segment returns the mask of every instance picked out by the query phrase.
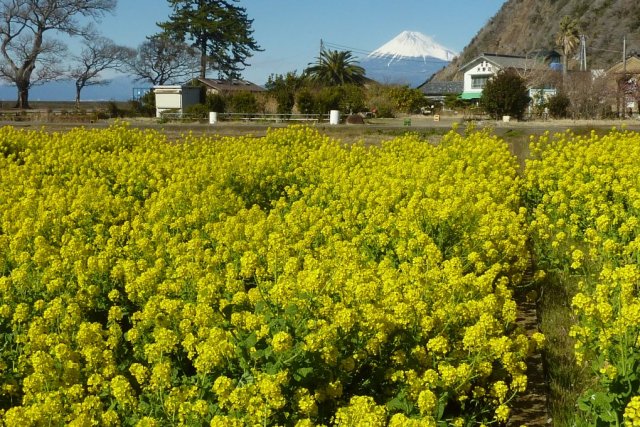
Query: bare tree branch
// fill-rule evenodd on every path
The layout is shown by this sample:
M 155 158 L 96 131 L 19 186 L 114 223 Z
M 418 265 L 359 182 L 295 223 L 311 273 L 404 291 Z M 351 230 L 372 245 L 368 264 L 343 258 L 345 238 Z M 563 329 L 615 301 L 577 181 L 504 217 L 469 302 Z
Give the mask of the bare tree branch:
M 136 76 L 138 81 L 146 81 L 154 85 L 162 85 L 168 83 L 173 83 L 185 80 L 193 76 L 199 66 L 199 58 L 200 54 L 185 43 L 177 42 L 162 34 L 158 34 L 150 37 L 138 47 L 136 56 L 129 61 L 127 65 L 130 72 Z
M 89 25 L 81 25 L 78 18 L 82 17 L 97 21 L 106 13 L 114 11 L 117 0 L 0 0 L 1 17 L 0 24 L 0 77 L 16 85 L 18 93 L 17 108 L 28 108 L 28 94 L 31 86 L 58 78 L 63 75 L 56 61 L 66 50 L 62 42 L 44 38 L 48 32 L 57 32 L 73 36 L 89 35 L 93 28 Z
M 80 54 L 73 57 L 75 63 L 73 67 L 69 72 L 69 76 L 75 81 L 76 91 L 76 106 L 79 107 L 81 91 L 87 86 L 108 84 L 109 80 L 103 79 L 100 74 L 106 70 L 120 68 L 136 54 L 132 49 L 122 46 L 117 45 L 111 40 L 105 37 L 97 36 L 85 38 L 84 46 Z

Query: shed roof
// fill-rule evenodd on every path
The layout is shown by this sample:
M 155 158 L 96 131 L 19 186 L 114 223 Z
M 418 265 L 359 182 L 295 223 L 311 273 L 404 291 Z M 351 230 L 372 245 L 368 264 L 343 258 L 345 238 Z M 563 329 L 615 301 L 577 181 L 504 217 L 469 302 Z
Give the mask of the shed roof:
M 636 74 L 640 73 L 640 58 L 636 57 L 637 56 L 633 56 L 626 59 L 626 72 L 630 74 Z M 625 72 L 625 64 L 621 61 L 607 70 L 605 73 L 609 75 L 614 74 L 621 74 Z
M 223 92 L 234 92 L 238 91 L 259 92 L 263 92 L 266 90 L 260 86 L 246 80 L 238 79 L 218 79 L 198 78 L 198 80 L 206 86 Z
M 463 92 L 464 86 L 464 81 L 429 81 L 420 86 L 418 89 L 422 91 L 423 94 L 427 96 L 439 96 L 451 94 L 459 94 Z
M 518 69 L 528 69 L 532 70 L 537 69 L 547 69 L 549 68 L 539 56 L 531 57 L 486 53 L 482 54 L 461 67 L 461 70 L 464 71 L 470 68 L 480 61 L 486 61 L 501 69 L 515 68 Z

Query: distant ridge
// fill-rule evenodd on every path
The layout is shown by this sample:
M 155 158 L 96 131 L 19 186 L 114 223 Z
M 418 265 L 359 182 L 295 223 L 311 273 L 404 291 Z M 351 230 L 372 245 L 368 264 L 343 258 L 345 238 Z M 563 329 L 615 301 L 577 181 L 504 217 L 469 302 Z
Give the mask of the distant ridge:
M 360 65 L 366 69 L 366 76 L 381 83 L 400 84 L 405 84 L 411 87 L 416 87 L 428 80 L 436 71 L 440 70 L 456 57 L 457 53 L 437 43 L 430 37 L 415 31 L 403 31 L 391 40 L 378 48 L 360 60 Z
M 146 83 L 135 82 L 132 77 L 123 75 L 112 78 L 107 85 L 88 86 L 81 91 L 81 101 L 126 101 L 132 99 L 134 88 L 149 88 L 153 85 Z M 29 92 L 29 97 L 30 101 L 75 101 L 75 83 L 70 80 L 60 81 L 50 82 L 46 84 L 33 86 Z M 4 84 L 0 86 L 0 101 L 3 107 L 10 106 L 14 104 L 17 97 L 17 90 L 15 86 L 8 84 Z

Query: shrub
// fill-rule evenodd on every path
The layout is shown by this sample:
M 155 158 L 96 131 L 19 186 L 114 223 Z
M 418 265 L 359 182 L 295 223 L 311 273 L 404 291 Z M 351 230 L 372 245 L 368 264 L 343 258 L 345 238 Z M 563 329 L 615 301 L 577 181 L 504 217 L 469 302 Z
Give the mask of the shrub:
M 276 110 L 278 114 L 291 114 L 295 103 L 295 98 L 296 90 L 302 85 L 304 80 L 301 76 L 297 76 L 296 71 L 281 75 L 271 75 L 268 80 L 265 86 L 267 89 L 270 97 L 276 101 L 277 105 Z
M 315 113 L 320 114 L 328 114 L 330 110 L 339 110 L 342 99 L 342 91 L 340 87 L 334 87 L 325 87 L 319 90 L 315 98 Z
M 299 112 L 303 114 L 310 114 L 314 113 L 315 107 L 315 100 L 313 95 L 311 91 L 307 88 L 303 88 L 303 89 L 299 91 L 296 97 L 296 101 L 297 107 Z
M 341 87 L 341 99 L 339 103 L 339 110 L 349 113 L 353 113 L 367 110 L 366 109 L 366 106 L 364 89 L 360 86 L 354 85 L 345 85 Z
M 549 113 L 552 118 L 563 118 L 567 117 L 569 108 L 571 103 L 568 97 L 563 93 L 560 92 L 555 95 L 548 98 L 548 105 Z
M 206 94 L 206 100 L 205 104 L 209 110 L 207 111 L 222 113 L 226 111 L 226 101 L 225 97 L 219 94 Z
M 228 101 L 230 105 L 232 112 L 236 113 L 253 114 L 258 112 L 259 108 L 258 103 L 256 97 L 252 92 L 239 92 L 230 97 Z
M 420 112 L 421 108 L 427 105 L 427 101 L 423 93 L 419 90 L 410 88 L 407 86 L 396 86 L 390 88 L 389 95 L 395 106 L 397 111 L 400 112 L 410 114 Z
M 199 103 L 190 106 L 185 109 L 184 113 L 195 118 L 200 119 L 208 117 L 209 109 L 208 105 L 203 104 Z
M 496 119 L 508 115 L 519 119 L 523 117 L 524 112 L 530 101 L 527 88 L 523 79 L 514 70 L 508 70 L 499 73 L 488 81 L 483 89 L 482 95 L 480 99 L 480 107 Z

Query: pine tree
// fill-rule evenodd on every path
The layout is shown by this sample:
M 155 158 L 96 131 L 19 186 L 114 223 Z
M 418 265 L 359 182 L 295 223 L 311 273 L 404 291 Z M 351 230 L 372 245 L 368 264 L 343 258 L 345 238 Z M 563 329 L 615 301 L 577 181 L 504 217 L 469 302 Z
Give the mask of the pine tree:
M 207 69 L 215 69 L 221 77 L 235 78 L 239 77 L 239 73 L 248 65 L 246 61 L 256 51 L 262 50 L 253 37 L 252 20 L 247 17 L 246 9 L 235 4 L 239 0 L 167 0 L 174 11 L 168 21 L 158 24 L 167 34 L 180 41 L 186 41 L 201 52 L 200 77 L 205 78 Z

